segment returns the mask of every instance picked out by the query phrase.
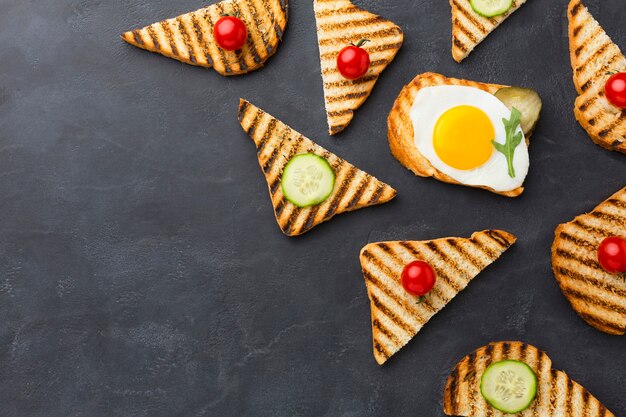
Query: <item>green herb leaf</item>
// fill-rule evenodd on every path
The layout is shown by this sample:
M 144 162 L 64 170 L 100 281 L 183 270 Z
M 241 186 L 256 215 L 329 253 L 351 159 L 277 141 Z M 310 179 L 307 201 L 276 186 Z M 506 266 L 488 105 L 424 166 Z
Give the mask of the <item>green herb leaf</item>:
M 502 153 L 506 158 L 508 166 L 508 173 L 511 178 L 514 178 L 516 174 L 513 165 L 514 152 L 516 148 L 521 142 L 523 138 L 523 134 L 516 131 L 520 125 L 521 112 L 513 106 L 509 120 L 503 118 L 502 120 L 505 127 L 506 135 L 506 141 L 504 145 L 493 140 L 491 140 L 496 150 Z

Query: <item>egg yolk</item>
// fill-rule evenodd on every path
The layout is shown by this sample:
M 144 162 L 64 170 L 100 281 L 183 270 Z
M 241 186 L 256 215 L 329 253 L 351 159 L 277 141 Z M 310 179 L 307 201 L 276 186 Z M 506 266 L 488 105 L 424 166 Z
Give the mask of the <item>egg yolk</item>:
M 433 137 L 433 144 L 435 152 L 444 163 L 456 169 L 463 170 L 469 170 L 480 166 L 489 160 L 493 152 L 493 145 L 491 141 L 495 139 L 495 129 L 487 115 L 481 110 L 473 106 L 463 105 L 448 110 L 439 118 L 435 126 Z

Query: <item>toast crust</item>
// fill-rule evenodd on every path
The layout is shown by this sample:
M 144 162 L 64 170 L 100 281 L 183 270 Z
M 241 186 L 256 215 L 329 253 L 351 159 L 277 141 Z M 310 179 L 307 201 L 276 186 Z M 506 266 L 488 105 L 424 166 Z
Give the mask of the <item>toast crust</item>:
M 442 309 L 460 292 L 485 268 L 493 262 L 516 241 L 516 237 L 509 233 L 499 230 L 486 230 L 474 233 L 470 238 L 446 238 L 424 241 L 395 241 L 371 243 L 362 248 L 360 255 L 360 261 L 371 305 L 373 352 L 376 362 L 381 365 L 410 341 L 433 316 Z M 416 260 L 421 260 L 429 263 L 436 272 L 437 280 L 432 290 L 424 297 L 422 302 L 418 304 L 417 299 L 404 291 L 401 281 L 402 271 L 405 265 Z
M 420 153 L 415 145 L 413 124 L 409 114 L 415 97 L 422 88 L 441 85 L 455 85 L 473 87 L 494 94 L 505 85 L 489 84 L 453 78 L 448 78 L 439 74 L 429 72 L 418 75 L 402 89 L 393 106 L 388 118 L 388 141 L 393 156 L 404 166 L 417 175 L 423 177 L 433 177 L 441 181 L 453 184 L 464 185 L 438 170 Z M 498 192 L 489 187 L 466 185 L 470 187 L 484 189 L 508 197 L 517 197 L 523 192 L 524 188 L 520 187 L 510 191 Z M 531 136 L 526 136 L 527 144 Z
M 259 69 L 275 53 L 284 33 L 288 17 L 288 0 L 225 0 L 210 6 L 150 25 L 143 28 L 126 32 L 120 36 L 123 40 L 134 46 L 172 58 L 187 64 L 213 69 L 223 76 L 230 76 L 243 74 Z M 228 51 L 221 48 L 216 42 L 213 35 L 214 24 L 223 14 L 236 15 L 245 22 L 248 32 L 248 37 L 245 45 L 238 51 Z
M 589 12 L 580 0 L 571 0 L 567 9 L 570 57 L 575 88 L 579 95 L 576 100 L 574 108 L 575 118 L 588 134 L 594 143 L 608 150 L 626 153 L 626 109 L 620 109 L 612 105 L 604 95 L 604 87 L 612 71 L 621 72 L 626 71 L 626 60 L 619 47 L 615 44 Z
M 552 269 L 561 290 L 579 316 L 590 325 L 603 332 L 614 335 L 623 335 L 626 331 L 626 280 L 618 274 L 609 274 L 597 263 L 597 247 L 604 238 L 612 236 L 626 237 L 626 188 L 623 188 L 596 207 L 592 212 L 578 216 L 570 222 L 559 225 L 555 231 L 555 239 L 552 246 Z
M 524 4 L 527 0 L 513 0 L 512 8 L 502 15 L 491 18 L 487 18 L 480 15 L 474 11 L 469 0 L 450 0 L 450 4 L 452 13 L 452 55 L 454 60 L 459 63 L 467 57 L 476 47 L 479 44 L 507 18 Z
M 403 43 L 403 33 L 399 26 L 374 14 L 358 8 L 348 0 L 315 0 L 314 4 L 321 69 L 324 91 L 325 106 L 330 135 L 334 135 L 345 129 L 354 117 L 354 113 L 368 98 L 380 75 L 393 60 Z M 355 44 L 362 39 L 370 40 L 361 47 L 369 52 L 371 63 L 367 73 L 357 80 L 344 79 L 337 68 L 337 56 L 342 49 L 350 44 Z
M 396 196 L 396 190 L 323 148 L 257 107 L 245 100 L 240 98 L 238 116 L 240 124 L 256 145 L 258 160 L 266 179 L 275 216 L 281 230 L 286 236 L 295 236 L 305 233 L 317 225 L 341 213 L 388 202 Z M 283 170 L 291 158 L 301 153 L 313 153 L 325 159 L 331 166 L 335 175 L 335 187 L 327 199 L 318 205 L 301 208 L 296 206 L 285 198 L 280 184 Z
M 507 359 L 522 361 L 529 365 L 537 375 L 538 382 L 536 398 L 528 409 L 513 415 L 523 417 L 542 417 L 555 416 L 578 417 L 594 416 L 601 417 L 616 417 L 584 388 L 573 380 L 564 372 L 552 368 L 552 362 L 546 353 L 529 344 L 516 341 L 492 342 L 476 350 L 463 358 L 455 367 L 446 382 L 443 397 L 443 409 L 445 414 L 450 416 L 481 417 L 485 416 L 502 417 L 512 415 L 500 412 L 489 405 L 480 393 L 480 380 L 485 369 L 492 363 Z

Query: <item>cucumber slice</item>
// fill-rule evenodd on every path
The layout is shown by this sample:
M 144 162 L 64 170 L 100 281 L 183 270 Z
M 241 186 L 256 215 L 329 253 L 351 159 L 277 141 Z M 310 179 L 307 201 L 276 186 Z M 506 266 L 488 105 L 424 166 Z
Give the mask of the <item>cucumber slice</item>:
M 497 16 L 503 14 L 509 10 L 512 6 L 514 0 L 471 0 L 471 5 L 474 11 L 479 14 L 486 17 L 492 17 Z
M 521 113 L 521 126 L 524 133 L 527 137 L 534 129 L 538 122 L 542 108 L 542 101 L 538 93 L 534 90 L 526 88 L 514 87 L 503 87 L 495 93 L 496 98 L 503 102 L 510 110 L 514 107 L 518 109 Z
M 329 163 L 323 158 L 317 155 L 310 153 L 295 155 L 287 164 L 284 169 L 282 174 L 281 183 L 282 190 L 286 199 L 298 207 L 306 207 L 316 205 L 326 200 L 333 191 L 335 179 L 335 175 Z
M 482 395 L 488 403 L 498 410 L 507 413 L 518 413 L 528 408 L 536 396 L 537 388 L 537 377 L 535 373 L 526 363 L 513 360 L 504 360 L 490 365 L 482 375 L 480 389 Z

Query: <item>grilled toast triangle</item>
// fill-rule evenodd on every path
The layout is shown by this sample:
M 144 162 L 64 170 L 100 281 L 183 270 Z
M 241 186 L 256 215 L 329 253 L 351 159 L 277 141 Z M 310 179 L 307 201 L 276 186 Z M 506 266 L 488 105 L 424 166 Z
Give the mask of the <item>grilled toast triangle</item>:
M 254 142 L 257 148 L 258 160 L 267 181 L 276 219 L 283 233 L 289 236 L 301 235 L 317 225 L 332 218 L 337 214 L 387 202 L 396 196 L 396 190 L 365 172 L 355 167 L 336 155 L 318 145 L 249 102 L 241 99 L 239 105 L 238 118 L 243 129 Z M 300 208 L 293 204 L 285 198 L 281 185 L 282 172 L 289 161 L 297 154 L 312 153 L 325 159 L 331 166 L 335 175 L 335 184 L 332 192 L 325 201 L 315 206 Z
M 515 360 L 524 362 L 536 373 L 538 382 L 536 397 L 528 409 L 513 415 L 527 417 L 616 417 L 612 413 L 584 388 L 569 377 L 565 372 L 553 369 L 551 360 L 545 352 L 523 342 L 512 341 L 491 343 L 476 350 L 463 358 L 454 368 L 445 385 L 443 400 L 443 410 L 446 415 L 468 417 L 500 417 L 511 416 L 495 409 L 488 404 L 481 394 L 480 387 L 482 374 L 490 364 L 503 360 Z
M 626 59 L 618 46 L 614 43 L 580 0 L 571 0 L 568 7 L 568 27 L 570 54 L 574 82 L 576 89 L 579 94 L 575 103 L 574 113 L 577 120 L 590 136 L 593 142 L 606 149 L 626 153 L 626 109 L 619 109 L 610 104 L 604 95 L 604 87 L 611 72 L 621 72 L 626 71 Z
M 285 31 L 288 15 L 288 0 L 225 0 L 206 7 L 177 17 L 152 24 L 141 29 L 126 32 L 121 35 L 122 39 L 135 46 L 193 65 L 213 69 L 222 75 L 227 76 L 243 74 L 261 68 L 270 56 L 275 53 Z M 244 21 L 248 30 L 247 43 L 238 51 L 228 51 L 221 48 L 216 42 L 213 35 L 213 28 L 218 19 L 224 14 L 235 15 Z
M 396 241 L 371 243 L 362 248 L 360 255 L 360 261 L 371 305 L 371 312 L 374 358 L 380 366 L 410 341 L 433 316 L 443 308 L 460 292 L 466 287 L 473 278 L 494 261 L 516 241 L 516 237 L 509 233 L 499 230 L 487 230 L 475 233 L 469 238 L 446 238 L 424 241 Z M 401 276 L 404 266 L 415 260 L 425 261 L 434 268 L 437 278 L 434 288 L 418 303 L 418 298 L 410 295 L 404 290 L 401 281 Z
M 469 0 L 450 0 L 450 4 L 452 11 L 452 55 L 455 61 L 459 63 L 467 57 L 475 48 L 479 44 L 506 19 L 526 2 L 526 0 L 513 0 L 513 5 L 505 14 L 490 18 L 483 17 L 474 11 Z
M 608 274 L 597 262 L 597 248 L 604 238 L 614 236 L 626 238 L 626 188 L 623 188 L 596 207 L 592 212 L 576 217 L 573 221 L 559 225 L 555 231 L 555 239 L 552 246 L 552 268 L 561 290 L 576 312 L 590 325 L 608 334 L 623 335 L 626 331 L 626 280 L 618 274 Z
M 403 32 L 397 25 L 378 16 L 357 7 L 347 0 L 314 0 L 314 6 L 324 92 L 325 105 L 330 135 L 337 134 L 346 128 L 354 116 L 354 111 L 362 105 L 370 94 L 380 74 L 393 60 L 403 43 Z M 351 43 L 355 44 L 362 39 L 370 40 L 363 47 L 370 55 L 371 64 L 367 74 L 356 80 L 344 79 L 337 68 L 337 57 L 340 51 Z

